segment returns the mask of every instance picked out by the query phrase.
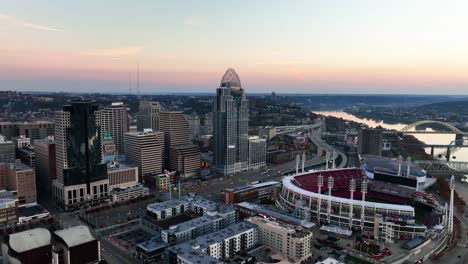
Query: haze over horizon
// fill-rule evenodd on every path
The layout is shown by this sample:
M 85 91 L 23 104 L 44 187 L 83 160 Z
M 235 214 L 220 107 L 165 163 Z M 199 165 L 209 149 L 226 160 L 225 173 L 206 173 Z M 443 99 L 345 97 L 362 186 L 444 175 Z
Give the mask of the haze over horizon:
M 366 0 L 354 1 L 237 1 L 230 3 L 223 1 L 118 1 L 65 1 L 26 0 L 22 1 L 3 1 L 0 10 L 0 90 L 56 91 L 77 92 L 128 92 L 130 72 L 134 88 L 136 84 L 136 63 L 140 64 L 140 93 L 171 93 L 214 92 L 225 70 L 231 67 L 237 71 L 248 93 L 268 93 L 274 91 L 278 93 L 359 94 L 468 94 L 468 38 L 465 27 L 468 23 L 468 3 L 464 1 L 407 1 L 399 0 L 386 2 Z

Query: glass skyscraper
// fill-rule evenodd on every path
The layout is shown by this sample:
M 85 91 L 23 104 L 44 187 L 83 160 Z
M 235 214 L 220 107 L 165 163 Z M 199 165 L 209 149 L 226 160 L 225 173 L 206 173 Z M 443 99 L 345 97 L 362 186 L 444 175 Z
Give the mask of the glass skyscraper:
M 236 72 L 230 68 L 225 73 L 221 81 L 220 87 L 217 89 L 213 107 L 213 121 L 214 143 L 214 164 L 218 172 L 225 174 L 232 174 L 249 169 L 249 153 L 248 130 L 249 112 L 248 101 L 246 97 L 239 78 Z
M 102 155 L 101 129 L 96 122 L 96 114 L 98 107 L 94 101 L 90 100 L 72 100 L 69 105 L 63 107 L 63 111 L 56 112 L 55 117 L 56 158 L 57 170 L 57 179 L 53 181 L 54 191 L 54 196 L 58 203 L 66 209 L 75 208 L 85 203 L 96 203 L 98 200 L 107 198 L 108 190 L 107 165 L 103 162 Z

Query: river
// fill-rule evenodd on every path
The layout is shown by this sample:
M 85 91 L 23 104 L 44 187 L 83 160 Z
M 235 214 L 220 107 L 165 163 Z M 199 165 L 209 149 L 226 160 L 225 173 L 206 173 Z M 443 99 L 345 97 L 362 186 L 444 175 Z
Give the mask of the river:
M 359 123 L 361 123 L 373 128 L 380 126 L 386 129 L 393 130 L 399 130 L 406 126 L 406 124 L 398 123 L 400 124 L 389 124 L 382 121 L 378 121 L 364 118 L 360 118 L 354 115 L 341 111 L 312 111 L 316 114 L 327 116 L 331 116 Z M 443 145 L 448 144 L 455 140 L 455 134 L 440 133 L 442 134 L 434 133 L 430 134 L 413 134 L 416 138 L 422 142 L 426 143 Z M 468 161 L 468 148 L 456 148 L 451 149 L 451 161 Z M 434 151 L 434 158 L 438 159 L 445 160 L 445 155 L 446 149 L 436 148 Z M 430 155 L 430 148 L 425 148 L 426 152 Z

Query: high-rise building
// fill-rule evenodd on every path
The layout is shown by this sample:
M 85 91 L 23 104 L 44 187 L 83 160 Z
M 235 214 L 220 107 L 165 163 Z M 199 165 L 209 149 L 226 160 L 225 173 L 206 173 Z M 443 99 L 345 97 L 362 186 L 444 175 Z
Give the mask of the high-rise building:
M 118 154 L 123 153 L 124 143 L 124 133 L 129 132 L 129 123 L 127 110 L 127 106 L 121 102 L 112 103 L 111 107 L 107 107 L 100 110 L 96 112 L 96 117 L 97 123 L 101 128 L 101 135 L 103 136 L 106 134 L 110 135 L 115 145 Z
M 34 145 L 34 149 L 36 161 L 36 167 L 35 165 L 37 180 L 37 187 L 44 191 L 48 194 L 52 194 L 52 181 L 56 179 L 56 162 L 55 141 L 51 138 L 47 138 L 40 140 L 35 140 Z
M 53 182 L 53 187 L 54 197 L 60 205 L 66 209 L 76 208 L 85 203 L 96 204 L 99 200 L 106 199 L 108 195 L 107 165 L 102 161 L 101 130 L 96 121 L 96 112 L 99 109 L 94 100 L 71 100 L 70 105 L 64 106 L 63 111 L 56 112 L 55 117 L 56 166 L 57 170 L 57 178 Z
M 266 139 L 258 137 L 259 136 L 254 136 L 249 138 L 249 168 L 250 170 L 254 170 L 259 169 L 266 166 Z
M 147 101 L 145 100 L 140 102 L 139 107 L 139 111 L 137 115 L 137 129 L 138 131 L 142 131 L 145 129 L 151 129 L 154 131 L 159 131 L 159 122 L 160 104 L 157 102 Z
M 160 132 L 154 132 L 146 129 L 142 132 L 129 132 L 125 133 L 125 145 L 124 152 L 125 150 L 126 161 L 134 165 L 138 166 L 139 170 L 140 179 L 143 179 L 147 175 L 154 175 L 162 173 L 164 158 L 164 133 Z
M 170 167 L 169 163 L 171 154 L 170 152 L 173 147 L 190 143 L 190 131 L 189 124 L 185 118 L 183 112 L 179 111 L 160 111 L 160 131 L 164 133 L 165 149 L 165 163 L 166 167 Z
M 198 175 L 200 168 L 200 150 L 198 145 L 190 144 L 186 144 L 184 145 L 180 145 L 170 148 L 170 171 L 176 171 L 185 177 L 190 177 Z
M 383 145 L 383 131 L 380 129 L 363 129 L 358 131 L 358 154 L 363 155 L 367 154 L 380 156 L 382 155 Z
M 194 140 L 198 138 L 198 135 L 200 135 L 200 119 L 198 116 L 194 115 L 191 115 L 186 118 L 189 125 L 190 133 L 190 140 Z
M 249 155 L 248 130 L 249 113 L 248 102 L 243 89 L 239 78 L 234 69 L 228 69 L 222 78 L 220 86 L 217 90 L 213 110 L 214 154 L 214 164 L 219 172 L 225 174 L 231 174 L 242 171 L 248 170 L 249 166 L 248 155 Z
M 0 162 L 7 162 L 7 163 L 16 161 L 15 160 L 15 146 L 14 142 L 10 141 L 7 141 L 5 137 L 1 135 L 0 136 Z

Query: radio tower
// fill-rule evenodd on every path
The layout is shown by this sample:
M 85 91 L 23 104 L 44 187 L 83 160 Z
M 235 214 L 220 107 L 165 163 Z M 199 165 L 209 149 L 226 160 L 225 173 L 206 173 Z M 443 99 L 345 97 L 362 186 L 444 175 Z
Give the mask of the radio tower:
M 450 234 L 453 233 L 453 217 L 454 199 L 455 181 L 455 179 L 453 175 L 452 176 L 450 180 L 450 197 L 449 212 L 448 219 L 447 230 Z
M 328 196 L 329 196 L 328 200 L 327 215 L 327 219 L 328 223 L 330 223 L 331 211 L 331 207 L 332 193 L 332 189 L 334 185 L 334 178 L 331 176 L 329 176 L 328 179 L 327 188 L 328 186 Z
M 321 206 L 321 195 L 319 195 L 317 209 L 317 215 L 318 223 L 320 226 L 320 222 Z M 318 193 L 321 194 L 321 189 L 323 185 L 323 176 L 320 174 L 318 177 L 317 186 L 318 184 Z
M 361 209 L 361 228 L 362 232 L 364 228 L 365 212 L 365 198 L 367 191 L 367 180 L 364 179 L 361 183 L 362 202 Z
M 353 200 L 354 198 L 354 192 L 356 189 L 356 184 L 355 179 L 351 179 L 350 182 L 349 188 L 350 192 L 350 199 Z M 349 218 L 349 225 L 350 229 L 352 228 L 353 214 L 353 205 L 352 201 L 350 205 Z
M 137 96 L 140 100 L 141 94 L 140 96 L 139 81 L 140 83 L 139 74 L 139 63 L 137 63 L 137 83 L 136 90 Z

